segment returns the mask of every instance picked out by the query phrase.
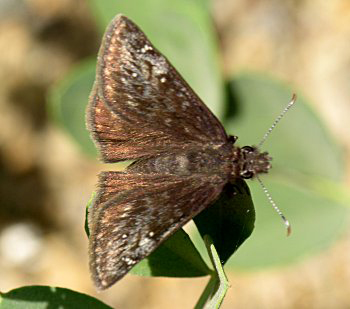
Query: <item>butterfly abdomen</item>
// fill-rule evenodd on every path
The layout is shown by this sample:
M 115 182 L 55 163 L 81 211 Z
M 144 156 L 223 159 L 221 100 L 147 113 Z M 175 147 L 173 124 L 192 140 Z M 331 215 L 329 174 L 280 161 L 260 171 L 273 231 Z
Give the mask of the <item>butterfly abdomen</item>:
M 229 176 L 232 170 L 232 144 L 227 144 L 225 145 L 221 145 L 217 147 L 209 146 L 206 148 L 194 148 L 186 149 L 181 152 L 167 153 L 163 153 L 153 157 L 145 159 L 140 159 L 128 167 L 128 171 L 142 173 L 173 174 L 183 176 L 197 174 L 209 175 L 216 174 L 224 177 Z

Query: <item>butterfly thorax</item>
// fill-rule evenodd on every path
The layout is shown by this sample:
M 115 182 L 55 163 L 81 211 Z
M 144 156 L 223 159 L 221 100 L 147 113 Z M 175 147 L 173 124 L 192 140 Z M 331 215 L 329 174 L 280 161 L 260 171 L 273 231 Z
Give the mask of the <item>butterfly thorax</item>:
M 272 159 L 267 152 L 260 152 L 258 148 L 254 146 L 246 146 L 242 147 L 234 147 L 233 150 L 233 174 L 232 172 L 233 177 L 241 177 L 245 179 L 249 179 L 260 173 L 267 173 L 271 166 L 270 162 Z

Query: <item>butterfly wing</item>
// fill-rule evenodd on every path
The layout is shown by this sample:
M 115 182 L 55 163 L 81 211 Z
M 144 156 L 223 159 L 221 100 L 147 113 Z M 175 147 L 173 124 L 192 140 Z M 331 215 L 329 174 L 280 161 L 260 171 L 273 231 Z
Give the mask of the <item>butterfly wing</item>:
M 175 175 L 139 174 L 134 174 L 122 172 L 107 172 L 100 175 L 100 191 L 92 207 L 92 211 L 89 220 L 90 234 L 90 267 L 95 285 L 100 289 L 108 288 L 127 273 L 134 265 L 152 252 L 166 239 L 194 216 L 218 197 L 227 180 L 215 175 L 205 177 L 198 175 L 184 177 Z
M 132 21 L 119 14 L 111 23 L 105 33 L 99 54 L 97 69 L 96 85 L 91 96 L 88 111 L 88 118 L 89 128 L 94 138 L 101 147 L 102 157 L 108 162 L 140 158 L 146 156 L 151 152 L 155 154 L 161 152 L 166 148 L 183 148 L 187 145 L 195 143 L 202 144 L 222 144 L 227 142 L 227 136 L 222 126 L 218 120 L 203 103 L 164 56 L 153 46 L 142 31 Z M 108 128 L 103 126 L 106 118 L 113 119 Z M 96 110 L 97 106 L 103 109 L 103 118 Z M 104 137 L 105 131 L 100 129 L 109 129 L 108 138 Z
M 183 149 L 183 143 L 177 143 L 165 138 L 162 132 L 154 131 L 144 135 L 145 131 L 140 131 L 139 126 L 136 126 L 123 118 L 118 116 L 107 107 L 97 94 L 96 82 L 90 96 L 90 101 L 87 112 L 87 126 L 92 135 L 94 141 L 101 154 L 102 158 L 104 162 L 113 162 L 131 159 L 136 159 L 140 157 L 149 157 L 157 153 L 165 152 L 170 147 L 173 149 Z

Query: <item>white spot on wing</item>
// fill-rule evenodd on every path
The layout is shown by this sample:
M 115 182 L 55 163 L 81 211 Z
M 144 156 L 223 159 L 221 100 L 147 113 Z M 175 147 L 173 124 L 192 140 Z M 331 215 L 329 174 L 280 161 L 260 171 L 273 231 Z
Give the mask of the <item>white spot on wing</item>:
M 156 62 L 152 63 L 153 64 L 152 68 L 154 75 L 166 75 L 168 71 L 168 67 L 166 61 L 164 57 L 159 57 Z
M 139 243 L 140 248 L 141 247 L 145 245 L 149 242 L 151 241 L 151 239 L 146 237 L 142 239 L 141 239 Z
M 183 101 L 182 104 L 183 111 L 184 110 L 188 109 L 186 108 L 190 106 L 190 105 L 188 101 Z
M 132 265 L 136 263 L 137 262 L 129 257 L 122 257 L 122 260 L 128 265 Z
M 139 104 L 138 103 L 134 101 L 129 100 L 128 99 L 127 104 L 133 107 L 137 107 Z
M 114 44 L 117 42 L 116 36 L 113 36 L 111 40 L 111 43 Z M 118 32 L 114 33 L 116 34 L 120 33 Z

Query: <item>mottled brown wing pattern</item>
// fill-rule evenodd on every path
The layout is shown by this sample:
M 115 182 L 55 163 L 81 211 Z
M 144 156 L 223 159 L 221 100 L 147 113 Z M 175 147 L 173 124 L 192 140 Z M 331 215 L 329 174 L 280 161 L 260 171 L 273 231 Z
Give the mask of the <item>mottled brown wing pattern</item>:
M 175 175 L 140 174 L 129 174 L 121 172 L 108 172 L 100 175 L 100 192 L 93 205 L 92 217 L 90 217 L 90 267 L 95 285 L 100 289 L 106 289 L 126 274 L 134 265 L 152 252 L 162 242 L 181 227 L 195 215 L 217 198 L 227 180 L 215 175 L 208 177 L 197 175 L 183 177 Z
M 144 156 L 144 151 L 149 152 L 151 148 L 155 153 L 161 151 L 166 144 L 167 148 L 181 144 L 183 148 L 189 144 L 197 143 L 202 144 L 222 144 L 227 142 L 227 136 L 222 126 L 218 120 L 203 103 L 164 56 L 160 54 L 136 25 L 124 16 L 118 15 L 111 23 L 107 29 L 100 49 L 97 67 L 96 84 L 94 92 L 91 96 L 88 114 L 92 115 L 93 119 L 92 124 L 89 128 L 99 143 L 104 156 L 109 162 L 135 158 Z M 100 136 L 98 126 L 106 120 L 92 111 L 97 104 L 104 104 L 109 113 L 106 117 L 118 120 L 113 122 L 113 136 L 106 140 Z M 114 141 L 112 155 L 103 149 L 110 148 L 110 141 Z M 142 145 L 142 151 L 137 151 L 135 144 Z
M 129 159 L 137 159 L 143 157 L 149 157 L 166 151 L 170 148 L 174 150 L 177 149 L 183 149 L 185 142 L 173 141 L 166 136 L 162 132 L 156 131 L 149 131 L 146 135 L 144 130 L 140 131 L 140 126 L 135 126 L 131 124 L 127 120 L 113 112 L 100 98 L 97 93 L 97 88 L 96 83 L 90 96 L 90 102 L 87 111 L 87 127 L 91 133 L 97 147 L 100 151 L 103 162 L 112 162 L 121 161 Z

